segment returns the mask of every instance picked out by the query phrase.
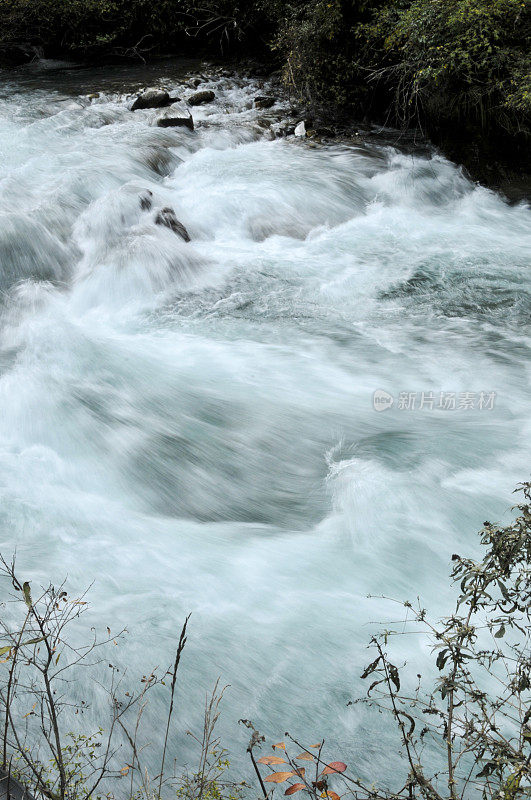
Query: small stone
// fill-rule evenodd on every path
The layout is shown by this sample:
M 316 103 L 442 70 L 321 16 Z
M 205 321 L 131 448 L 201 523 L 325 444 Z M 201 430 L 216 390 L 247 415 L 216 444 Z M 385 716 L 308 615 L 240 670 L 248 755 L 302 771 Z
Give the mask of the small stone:
M 190 242 L 190 237 L 185 227 L 177 218 L 174 211 L 171 207 L 165 207 L 159 211 L 155 219 L 155 224 L 161 225 L 168 228 L 178 235 L 180 235 L 185 242 Z
M 215 97 L 215 93 L 210 90 L 204 90 L 196 93 L 189 97 L 187 101 L 190 106 L 195 106 L 211 102 Z

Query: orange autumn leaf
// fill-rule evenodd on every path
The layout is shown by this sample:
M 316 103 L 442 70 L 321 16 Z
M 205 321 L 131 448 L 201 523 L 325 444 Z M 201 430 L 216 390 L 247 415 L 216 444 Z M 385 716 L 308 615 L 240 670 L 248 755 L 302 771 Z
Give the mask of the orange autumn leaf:
M 23 715 L 23 719 L 24 719 L 31 715 L 33 712 L 37 704 L 38 703 L 34 703 L 30 711 Z
M 290 795 L 302 790 L 305 789 L 305 785 L 301 783 L 296 783 L 291 786 L 285 791 L 285 795 Z
M 273 764 L 287 763 L 285 760 L 277 756 L 263 756 L 257 760 L 257 763 L 270 765 Z
M 304 752 L 295 757 L 301 760 L 314 760 L 314 756 L 312 754 L 305 752 Z
M 305 769 L 303 766 L 302 768 L 298 768 L 294 770 L 295 774 L 301 777 L 304 777 L 305 773 Z
M 281 783 L 286 781 L 290 777 L 294 774 L 291 770 L 290 772 L 276 772 L 269 775 L 264 779 L 266 782 Z
M 344 772 L 347 768 L 346 764 L 342 762 L 332 762 L 327 765 L 323 771 L 323 775 L 329 774 L 340 773 Z
M 322 742 L 312 745 L 310 745 L 310 747 L 315 748 L 320 748 L 322 746 Z
M 328 800 L 340 800 L 340 799 L 339 795 L 335 792 L 331 790 L 327 790 L 329 791 L 324 792 L 321 794 L 321 798 L 328 798 Z
M 280 749 L 285 750 L 286 748 L 286 746 L 284 742 L 280 742 L 280 743 L 273 744 L 272 747 L 274 749 Z

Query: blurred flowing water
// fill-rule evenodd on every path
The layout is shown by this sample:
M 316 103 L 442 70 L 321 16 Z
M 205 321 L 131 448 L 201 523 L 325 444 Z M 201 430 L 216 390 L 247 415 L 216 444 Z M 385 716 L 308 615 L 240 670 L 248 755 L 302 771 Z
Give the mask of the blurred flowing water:
M 136 69 L 65 70 L 50 63 L 3 74 L 0 95 L 0 282 L 1 286 L 0 419 L 1 551 L 8 555 L 16 547 L 23 577 L 43 583 L 67 577 L 74 592 L 92 582 L 90 623 L 131 631 L 117 658 L 129 667 L 132 682 L 153 665 L 169 662 L 182 618 L 192 611 L 189 641 L 181 675 L 175 751 L 180 762 L 192 757 L 185 730 L 198 725 L 204 695 L 218 676 L 229 685 L 220 729 L 237 760 L 243 759 L 247 735 L 235 722 L 250 717 L 267 736 L 281 737 L 286 729 L 308 742 L 324 735 L 358 773 L 382 776 L 392 771 L 397 748 L 383 747 L 391 724 L 346 703 L 364 688 L 359 680 L 373 623 L 400 615 L 387 601 L 366 599 L 368 594 L 421 598 L 435 613 L 443 613 L 453 598 L 447 579 L 452 552 L 477 553 L 476 531 L 485 519 L 510 519 L 511 489 L 528 474 L 530 430 L 528 415 L 530 212 L 524 204 L 509 206 L 501 197 L 468 181 L 457 167 L 435 153 L 405 153 L 373 136 L 370 144 L 312 146 L 302 141 L 270 139 L 252 100 L 264 90 L 250 80 L 212 75 L 200 88 L 215 89 L 215 103 L 195 109 L 196 132 L 154 127 L 155 111 L 129 112 L 132 93 L 141 86 L 160 82 L 182 96 L 189 65 Z M 170 205 L 189 231 L 191 244 L 153 222 L 158 209 Z M 425 642 L 412 636 L 397 645 L 421 670 L 430 656 Z M 393 395 L 393 407 L 379 413 L 372 405 L 377 389 Z M 101 703 L 88 674 L 82 690 L 99 713 Z M 439 408 L 440 392 L 456 393 L 456 408 Z M 139 198 L 147 188 L 153 193 L 153 209 L 141 210 Z M 151 738 L 162 733 L 156 716 Z

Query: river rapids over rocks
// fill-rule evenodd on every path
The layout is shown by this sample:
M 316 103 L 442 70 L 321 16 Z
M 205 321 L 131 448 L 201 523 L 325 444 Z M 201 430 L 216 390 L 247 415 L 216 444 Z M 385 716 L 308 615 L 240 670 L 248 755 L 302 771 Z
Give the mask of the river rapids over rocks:
M 389 721 L 358 705 L 346 705 L 366 689 L 359 677 L 370 656 L 365 647 L 378 622 L 389 623 L 402 612 L 380 596 L 416 598 L 437 615 L 449 610 L 454 595 L 448 581 L 451 553 L 477 554 L 477 531 L 485 519 L 509 521 L 513 487 L 527 476 L 530 438 L 528 411 L 530 210 L 469 181 L 459 168 L 435 152 L 402 148 L 399 137 L 389 131 L 338 143 L 274 137 L 268 125 L 289 113 L 282 101 L 260 110 L 253 99 L 272 90 L 249 78 L 205 71 L 196 90 L 188 81 L 202 69 L 169 64 L 148 68 L 69 69 L 48 62 L 3 74 L 0 92 L 0 550 L 9 557 L 15 546 L 22 577 L 43 585 L 67 577 L 70 590 L 78 593 L 92 581 L 90 624 L 130 632 L 115 659 L 128 669 L 132 684 L 151 667 L 169 663 L 184 616 L 192 612 L 179 689 L 176 753 L 182 763 L 191 757 L 194 744 L 184 732 L 200 723 L 203 699 L 218 677 L 229 685 L 219 728 L 237 763 L 244 762 L 248 734 L 236 721 L 248 717 L 274 742 L 287 731 L 308 743 L 327 737 L 335 757 L 345 759 L 357 774 L 375 778 L 390 775 L 396 751 Z M 195 130 L 156 127 L 157 109 L 130 111 L 138 90 L 155 84 L 184 99 L 197 90 L 213 90 L 216 99 L 193 108 Z M 398 656 L 422 671 L 432 658 L 426 642 L 414 636 L 397 641 Z M 88 673 L 79 693 L 91 702 L 94 723 L 105 703 Z M 155 219 L 165 209 L 171 209 L 191 241 Z M 156 713 L 151 721 L 153 742 L 164 734 Z

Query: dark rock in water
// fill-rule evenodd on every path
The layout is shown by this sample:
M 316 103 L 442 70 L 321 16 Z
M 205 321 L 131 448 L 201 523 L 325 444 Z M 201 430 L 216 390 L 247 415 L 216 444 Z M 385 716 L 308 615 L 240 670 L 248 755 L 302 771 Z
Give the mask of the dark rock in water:
M 175 233 L 181 236 L 185 242 L 190 242 L 190 237 L 185 227 L 177 218 L 173 209 L 169 207 L 165 207 L 158 212 L 155 220 L 155 224 L 162 225 L 171 229 Z
M 146 189 L 140 197 L 140 206 L 141 210 L 150 210 L 152 206 L 152 202 L 153 194 L 151 191 Z
M 139 109 L 156 108 L 164 107 L 175 101 L 170 96 L 167 91 L 154 88 L 151 88 L 146 90 L 137 97 L 131 108 L 132 112 Z
M 254 100 L 255 107 L 261 109 L 266 109 L 272 107 L 276 101 L 275 97 L 265 96 L 257 96 Z
M 157 126 L 165 128 L 170 127 L 186 127 L 193 132 L 194 126 L 192 117 L 186 118 L 179 118 L 171 116 L 160 118 L 157 122 Z
M 187 101 L 190 106 L 196 106 L 202 104 L 211 102 L 215 97 L 215 93 L 210 90 L 204 90 L 196 93 L 189 97 Z
M 170 108 L 163 112 L 156 122 L 157 126 L 165 128 L 170 127 L 185 127 L 192 131 L 194 130 L 194 126 L 193 119 L 187 108 L 183 105 L 181 105 L 177 108 Z

